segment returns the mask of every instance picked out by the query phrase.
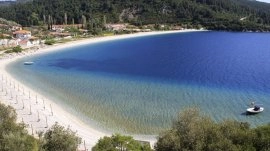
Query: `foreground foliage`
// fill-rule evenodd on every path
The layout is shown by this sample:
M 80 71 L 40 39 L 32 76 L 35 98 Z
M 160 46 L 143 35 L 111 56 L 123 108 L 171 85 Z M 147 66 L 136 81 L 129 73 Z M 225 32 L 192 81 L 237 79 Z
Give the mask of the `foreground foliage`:
M 24 129 L 25 125 L 21 123 L 19 124 L 16 123 L 16 114 L 15 110 L 11 107 L 0 104 L 0 150 L 3 151 L 18 151 L 16 150 L 25 151 L 37 151 L 38 149 L 38 142 L 33 136 L 29 135 L 28 134 L 26 130 Z
M 40 133 L 40 137 L 41 138 L 37 139 L 32 136 L 28 134 L 25 128 L 26 125 L 21 123 L 17 124 L 16 121 L 17 116 L 15 111 L 12 107 L 4 105 L 0 103 L 0 151 L 39 151 L 37 150 L 44 151 L 75 151 L 79 143 L 80 145 L 81 140 L 76 134 L 76 133 L 67 128 L 67 129 L 57 124 L 53 125 L 49 130 L 44 133 Z
M 198 109 L 187 109 L 179 114 L 178 118 L 173 123 L 172 128 L 159 136 L 155 148 L 158 151 L 269 151 L 270 147 L 270 124 L 253 128 L 251 128 L 249 124 L 231 120 L 227 120 L 220 123 L 217 123 L 207 116 L 203 116 L 200 114 Z M 4 105 L 0 103 L 0 150 L 3 151 L 52 151 L 75 151 L 82 140 L 76 135 L 77 134 L 68 128 L 66 129 L 56 123 L 47 131 L 43 135 L 41 132 L 40 139 L 35 139 L 33 136 L 29 135 L 25 129 L 25 125 L 21 123 L 17 124 L 16 121 L 16 112 L 12 107 Z M 149 144 L 139 142 L 128 136 L 122 136 L 118 134 L 109 137 L 105 137 L 99 140 L 97 144 L 91 149 L 94 151 L 116 151 L 120 150 L 147 151 L 151 151 Z
M 228 120 L 218 123 L 214 122 L 210 117 L 200 115 L 198 109 L 187 109 L 179 114 L 178 118 L 174 122 L 172 128 L 160 135 L 156 144 L 155 149 L 158 151 L 214 151 L 212 150 L 221 151 L 254 151 L 258 150 L 262 151 L 266 151 L 270 149 L 270 125 L 263 126 L 255 128 L 250 128 L 249 124 L 236 121 Z
M 144 144 L 140 143 L 132 138 L 131 136 L 124 136 L 117 134 L 115 135 L 110 136 L 112 137 L 108 137 L 106 136 L 99 140 L 97 144 L 92 148 L 92 151 L 123 151 L 121 150 L 130 151 L 151 151 L 150 145 L 148 144 Z
M 81 143 L 81 139 L 78 137 L 77 137 L 76 133 L 72 131 L 68 128 L 66 129 L 62 126 L 61 126 L 56 123 L 56 124 L 51 127 L 44 135 L 42 142 L 42 149 L 46 150 L 47 151 L 74 151 L 76 150 L 78 145 Z

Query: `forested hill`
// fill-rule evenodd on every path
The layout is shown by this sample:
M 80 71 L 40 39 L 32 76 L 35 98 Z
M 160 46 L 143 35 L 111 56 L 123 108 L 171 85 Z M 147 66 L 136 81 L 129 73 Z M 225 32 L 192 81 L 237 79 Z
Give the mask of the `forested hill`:
M 170 24 L 203 26 L 209 29 L 224 30 L 235 30 L 239 31 L 246 30 L 251 30 L 270 31 L 270 5 L 265 3 L 257 2 L 253 0 L 35 0 L 25 3 L 20 3 L 8 6 L 4 6 L 0 7 L 0 17 L 16 21 L 24 26 L 28 26 L 42 24 L 47 22 L 50 17 L 53 22 L 62 25 L 67 17 L 67 23 L 81 23 L 83 19 L 89 22 L 102 22 L 113 23 L 126 22 L 137 25 L 154 24 Z

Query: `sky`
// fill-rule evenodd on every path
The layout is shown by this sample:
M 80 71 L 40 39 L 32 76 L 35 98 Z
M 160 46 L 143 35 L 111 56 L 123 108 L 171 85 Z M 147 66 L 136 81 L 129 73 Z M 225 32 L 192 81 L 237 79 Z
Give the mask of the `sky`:
M 256 0 L 259 1 L 269 3 L 270 3 L 270 0 Z

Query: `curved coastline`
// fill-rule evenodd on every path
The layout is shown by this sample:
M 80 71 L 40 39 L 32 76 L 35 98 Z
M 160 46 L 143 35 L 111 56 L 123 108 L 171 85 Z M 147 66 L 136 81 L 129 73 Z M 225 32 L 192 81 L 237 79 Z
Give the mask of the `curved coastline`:
M 79 135 L 86 144 L 86 148 L 89 149 L 95 145 L 99 138 L 104 136 L 111 135 L 111 133 L 98 130 L 91 126 L 84 123 L 77 117 L 68 112 L 60 105 L 51 100 L 47 99 L 47 97 L 39 94 L 34 90 L 24 85 L 18 80 L 14 78 L 11 74 L 7 72 L 6 67 L 8 64 L 21 58 L 26 57 L 30 55 L 34 55 L 57 51 L 72 47 L 89 44 L 108 41 L 139 37 L 142 36 L 149 36 L 154 35 L 176 33 L 182 32 L 203 31 L 201 30 L 182 30 L 180 31 L 169 31 L 141 33 L 132 34 L 115 36 L 101 37 L 87 39 L 69 42 L 64 44 L 61 44 L 41 49 L 37 51 L 30 51 L 21 54 L 10 56 L 0 60 L 1 82 L 2 87 L 1 98 L 2 103 L 13 106 L 15 108 L 18 115 L 18 122 L 22 121 L 28 125 L 27 129 L 30 134 L 37 136 L 36 132 L 41 131 L 45 131 L 52 125 L 56 122 L 66 127 L 69 127 Z M 152 147 L 156 140 L 155 136 L 133 135 L 135 139 L 148 141 L 151 143 Z M 83 143 L 79 148 L 84 148 Z

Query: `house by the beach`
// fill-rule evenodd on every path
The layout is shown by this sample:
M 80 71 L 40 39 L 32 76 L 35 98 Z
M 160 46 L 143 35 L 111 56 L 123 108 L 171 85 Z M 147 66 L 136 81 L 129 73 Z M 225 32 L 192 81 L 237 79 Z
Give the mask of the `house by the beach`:
M 83 25 L 81 24 L 70 24 L 68 25 L 52 25 L 52 31 L 57 32 L 64 32 L 66 28 L 75 28 L 79 29 L 83 27 Z
M 13 31 L 13 35 L 15 38 L 22 39 L 26 39 L 31 37 L 31 31 L 23 30 L 19 30 L 14 32 Z
M 176 30 L 183 30 L 185 29 L 181 26 L 175 26 L 171 29 Z
M 3 47 L 7 46 L 8 42 L 8 39 L 0 39 L 0 46 Z
M 126 30 L 127 26 L 127 24 L 106 24 L 105 26 L 108 30 L 117 31 L 121 31 Z
M 27 48 L 35 46 L 39 46 L 41 43 L 40 39 L 36 37 L 32 37 L 31 34 L 31 32 L 26 30 L 17 30 L 19 31 L 14 31 L 13 34 L 13 39 L 6 39 L 8 38 L 2 39 L 0 41 L 0 47 L 14 47 L 19 45 L 20 46 L 23 48 Z
M 10 39 L 9 41 L 8 39 L 8 47 L 14 47 L 18 45 L 18 43 L 19 45 L 18 40 L 14 39 Z
M 19 45 L 23 48 L 27 48 L 37 46 L 39 46 L 41 43 L 40 39 L 36 37 L 29 37 L 31 38 L 23 39 L 17 39 L 18 41 L 18 45 Z
M 71 33 L 63 33 L 55 32 L 51 32 L 50 35 L 57 38 L 62 38 L 71 36 Z
M 41 40 L 39 38 L 31 36 L 33 37 L 29 38 L 29 40 L 32 46 L 35 46 L 41 44 Z
M 19 45 L 23 48 L 27 48 L 32 46 L 31 42 L 27 39 L 22 39 L 24 40 L 20 40 L 18 43 L 18 45 Z

